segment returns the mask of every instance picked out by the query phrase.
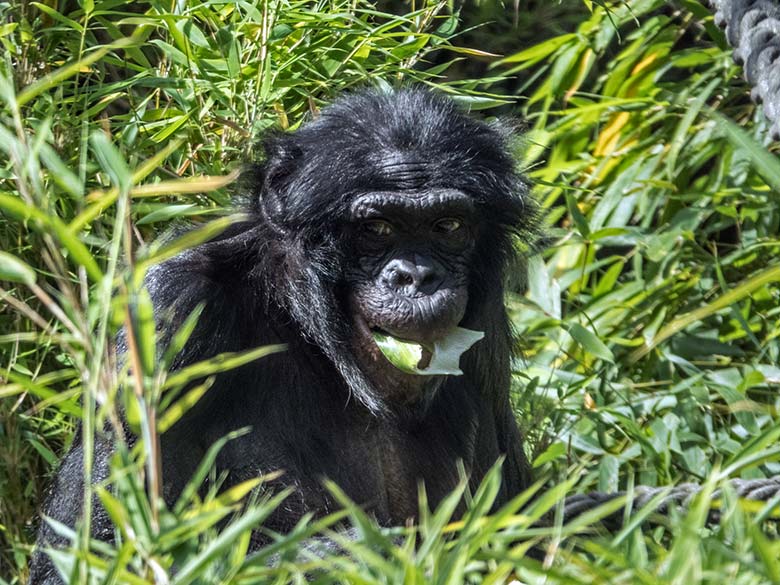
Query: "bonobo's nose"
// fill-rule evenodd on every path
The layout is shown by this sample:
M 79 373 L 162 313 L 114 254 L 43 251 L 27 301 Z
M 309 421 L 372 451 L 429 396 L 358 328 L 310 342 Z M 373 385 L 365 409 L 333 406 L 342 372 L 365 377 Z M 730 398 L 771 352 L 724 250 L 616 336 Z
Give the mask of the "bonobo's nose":
M 383 284 L 396 292 L 411 296 L 418 294 L 431 294 L 437 290 L 441 282 L 441 278 L 434 266 L 430 263 L 420 259 L 413 260 L 396 258 L 392 260 L 383 268 L 380 278 Z

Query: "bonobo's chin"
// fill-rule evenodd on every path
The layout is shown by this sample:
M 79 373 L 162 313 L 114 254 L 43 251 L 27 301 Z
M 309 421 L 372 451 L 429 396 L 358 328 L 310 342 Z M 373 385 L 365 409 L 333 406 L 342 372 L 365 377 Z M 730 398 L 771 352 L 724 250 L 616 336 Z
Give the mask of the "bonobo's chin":
M 446 376 L 442 375 L 421 375 L 405 372 L 395 366 L 385 357 L 375 341 L 374 336 L 368 324 L 358 312 L 353 312 L 353 324 L 352 351 L 360 368 L 384 401 L 390 406 L 394 405 L 406 408 L 429 402 L 431 398 L 442 384 Z M 423 360 L 430 357 L 423 354 Z

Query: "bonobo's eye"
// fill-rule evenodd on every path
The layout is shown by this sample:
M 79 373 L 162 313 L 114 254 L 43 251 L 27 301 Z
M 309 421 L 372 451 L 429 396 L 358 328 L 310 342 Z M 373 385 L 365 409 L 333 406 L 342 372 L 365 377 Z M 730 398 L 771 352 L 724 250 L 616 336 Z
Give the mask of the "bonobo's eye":
M 435 231 L 445 233 L 453 233 L 461 229 L 462 225 L 461 221 L 457 219 L 453 218 L 444 218 L 435 222 L 434 227 Z
M 393 232 L 393 227 L 391 223 L 385 220 L 378 219 L 364 221 L 362 224 L 362 229 L 374 236 L 386 237 L 391 235 Z

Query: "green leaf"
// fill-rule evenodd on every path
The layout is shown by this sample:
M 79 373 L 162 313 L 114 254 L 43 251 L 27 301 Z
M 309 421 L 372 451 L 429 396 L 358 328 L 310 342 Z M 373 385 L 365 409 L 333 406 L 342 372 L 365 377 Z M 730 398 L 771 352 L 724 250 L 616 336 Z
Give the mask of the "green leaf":
M 130 188 L 132 181 L 132 175 L 124 159 L 116 148 L 103 132 L 95 132 L 91 135 L 90 139 L 94 153 L 103 170 L 109 174 L 113 184 L 119 188 L 121 192 L 126 192 Z
M 190 556 L 175 574 L 171 581 L 171 585 L 187 585 L 203 576 L 203 572 L 207 570 L 209 565 L 215 565 L 220 558 L 224 558 L 234 546 L 236 541 L 243 533 L 256 528 L 291 494 L 293 488 L 287 488 L 280 491 L 267 501 L 259 505 L 249 507 L 239 518 L 230 524 L 214 539 L 209 542 L 198 554 Z
M 83 266 L 92 280 L 97 282 L 102 279 L 103 274 L 87 248 L 62 222 L 58 217 L 46 215 L 42 210 L 26 205 L 20 198 L 0 193 L 0 209 L 12 216 L 23 221 L 32 219 L 36 221 L 29 224 L 38 231 L 48 233 L 53 232 L 60 242 L 68 251 L 73 262 Z
M 102 58 L 108 53 L 116 49 L 136 44 L 137 40 L 133 38 L 123 38 L 109 45 L 103 46 L 91 53 L 86 57 L 55 70 L 28 86 L 19 93 L 17 100 L 20 107 L 42 93 L 57 86 L 63 81 L 77 74 Z M 36 3 L 37 7 L 45 11 L 45 5 Z M 55 13 L 62 18 L 56 11 L 52 11 L 52 17 Z M 75 21 L 69 21 L 72 23 L 80 27 Z
M 171 219 L 188 215 L 195 213 L 208 211 L 208 209 L 204 209 L 195 204 L 174 204 L 163 206 L 152 211 L 135 223 L 139 225 L 149 224 L 162 221 L 167 221 Z
M 412 374 L 418 373 L 420 371 L 417 366 L 422 357 L 423 347 L 417 343 L 401 341 L 389 335 L 378 332 L 373 332 L 373 338 L 382 353 L 389 362 L 402 371 Z
M 588 238 L 590 231 L 587 219 L 582 213 L 573 195 L 567 191 L 565 195 L 568 210 L 583 238 Z
M 555 460 L 565 455 L 567 447 L 565 443 L 561 442 L 556 442 L 551 445 L 533 461 L 532 468 L 537 468 L 547 463 Z
M 639 360 L 662 342 L 693 323 L 700 321 L 730 306 L 770 283 L 780 281 L 780 266 L 772 266 L 756 274 L 750 278 L 740 283 L 711 302 L 676 318 L 657 333 L 652 340 L 646 340 L 645 344 L 634 351 L 629 358 L 631 362 Z
M 136 293 L 132 292 L 129 296 L 128 308 L 132 330 L 127 333 L 133 335 L 140 364 L 145 375 L 150 377 L 155 373 L 156 359 L 156 335 L 153 305 L 147 288 L 143 288 Z
M 34 270 L 28 265 L 17 257 L 5 252 L 0 251 L 0 281 L 20 283 L 30 286 L 34 284 L 36 280 L 36 275 Z
M 780 192 L 780 160 L 755 140 L 744 130 L 738 126 L 728 118 L 716 112 L 710 112 L 717 121 L 719 127 L 727 138 L 734 146 L 745 154 L 752 163 L 757 172 L 774 188 L 767 192 L 768 196 L 777 199 Z
M 287 344 L 266 345 L 241 352 L 226 352 L 183 368 L 169 375 L 164 385 L 164 389 L 180 387 L 194 380 L 240 367 L 269 355 L 283 351 L 287 349 Z
M 525 63 L 529 66 L 538 61 L 550 55 L 570 40 L 576 39 L 577 35 L 573 33 L 569 33 L 552 38 L 517 53 L 511 55 L 495 63 L 493 66 L 497 66 L 515 63 Z
M 611 363 L 614 363 L 614 356 L 610 349 L 592 332 L 578 323 L 573 323 L 568 331 L 572 337 L 584 349 L 595 356 Z
M 64 164 L 59 156 L 54 149 L 49 144 L 43 143 L 40 149 L 40 158 L 46 166 L 51 172 L 50 176 L 57 184 L 76 200 L 80 200 L 83 196 L 84 187 L 80 179 Z

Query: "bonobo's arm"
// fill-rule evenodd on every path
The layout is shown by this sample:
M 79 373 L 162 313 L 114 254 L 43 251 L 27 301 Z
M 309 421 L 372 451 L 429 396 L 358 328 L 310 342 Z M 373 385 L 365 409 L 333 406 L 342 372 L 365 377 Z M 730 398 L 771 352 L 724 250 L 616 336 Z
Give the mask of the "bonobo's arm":
M 235 351 L 239 343 L 240 328 L 235 327 L 243 308 L 234 299 L 239 296 L 240 283 L 234 282 L 236 265 L 244 260 L 242 253 L 249 251 L 242 243 L 247 231 L 245 226 L 237 226 L 233 232 L 243 227 L 246 231 L 242 234 L 224 236 L 170 260 L 150 270 L 146 283 L 153 301 L 156 316 L 161 329 L 161 346 L 166 345 L 171 336 L 197 306 L 204 304 L 205 308 L 188 343 L 176 360 L 174 367 L 180 367 L 197 362 L 222 352 Z M 83 450 L 79 428 L 70 450 L 64 458 L 48 493 L 43 515 L 73 528 L 80 518 L 83 507 Z M 43 519 L 38 532 L 37 549 L 31 561 L 30 585 L 54 585 L 62 582 L 42 547 L 61 547 L 68 544 L 66 539 L 57 535 Z M 98 433 L 95 439 L 94 462 L 92 476 L 95 483 L 105 481 L 109 474 L 109 460 L 113 452 L 114 438 L 108 433 Z M 94 537 L 108 541 L 113 539 L 113 525 L 96 497 L 92 509 L 91 532 Z M 120 334 L 119 351 L 124 350 Z M 131 444 L 134 437 L 126 437 Z M 171 475 L 180 475 L 173 469 Z M 188 459 L 183 452 L 182 459 Z
M 503 422 L 503 428 L 499 430 L 499 436 L 503 441 L 502 450 L 507 454 L 502 468 L 507 501 L 532 484 L 532 478 L 531 469 L 523 449 L 523 440 L 517 426 L 512 407 L 506 409 L 502 419 L 499 424 Z
M 45 516 L 72 528 L 81 517 L 84 491 L 83 472 L 83 450 L 81 442 L 81 427 L 79 426 L 73 446 L 62 461 L 53 485 L 49 489 L 43 512 Z M 65 538 L 56 534 L 46 520 L 42 519 L 38 534 L 37 549 L 32 558 L 29 585 L 53 585 L 62 583 L 48 556 L 41 550 L 43 546 L 60 547 L 68 544 Z M 113 450 L 112 441 L 98 435 L 95 440 L 94 463 L 92 474 L 95 483 L 103 481 L 109 476 L 108 462 Z M 106 513 L 96 496 L 93 500 L 93 509 L 91 529 L 93 536 L 103 540 L 112 540 L 113 528 Z

